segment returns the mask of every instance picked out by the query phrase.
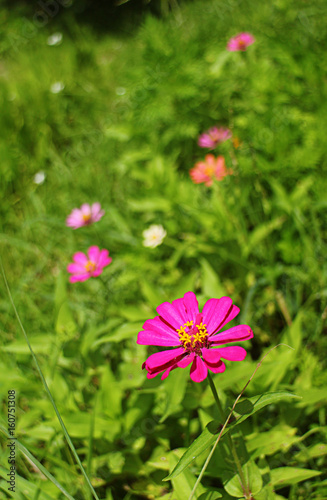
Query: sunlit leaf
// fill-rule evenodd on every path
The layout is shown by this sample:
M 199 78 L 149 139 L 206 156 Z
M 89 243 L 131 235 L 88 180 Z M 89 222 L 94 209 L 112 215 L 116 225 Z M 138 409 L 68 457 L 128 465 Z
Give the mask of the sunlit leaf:
M 204 430 L 185 452 L 170 475 L 163 479 L 166 481 L 177 476 L 196 458 L 215 442 L 219 433 L 219 428 L 222 423 L 221 421 L 213 421 L 208 424 Z M 277 403 L 283 400 L 285 401 L 299 398 L 295 395 L 284 391 L 278 391 L 280 392 L 268 393 L 250 398 L 242 401 L 236 406 L 235 411 L 239 416 L 236 421 L 225 429 L 224 435 L 228 432 L 266 406 L 270 404 Z

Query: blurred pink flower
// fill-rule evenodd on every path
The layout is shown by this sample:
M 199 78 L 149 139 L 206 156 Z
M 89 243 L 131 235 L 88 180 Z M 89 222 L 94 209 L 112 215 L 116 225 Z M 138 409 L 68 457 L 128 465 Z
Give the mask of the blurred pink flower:
M 72 283 L 80 281 L 84 281 L 90 278 L 99 276 L 102 272 L 104 267 L 108 265 L 112 262 L 112 258 L 109 256 L 109 252 L 105 249 L 101 250 L 96 246 L 92 246 L 87 250 L 87 255 L 81 252 L 74 253 L 73 259 L 74 263 L 70 263 L 67 267 L 67 271 L 73 276 L 70 276 L 69 281 Z
M 71 214 L 67 217 L 66 221 L 66 225 L 75 229 L 79 228 L 83 226 L 90 225 L 95 222 L 99 221 L 103 216 L 105 212 L 101 208 L 100 203 L 94 203 L 90 205 L 86 203 L 81 206 L 81 209 L 76 208 L 72 210 Z
M 227 50 L 232 51 L 246 51 L 247 47 L 254 43 L 255 39 L 250 33 L 244 32 L 243 32 L 231 38 L 228 42 L 227 46 Z
M 247 340 L 253 338 L 253 333 L 250 327 L 246 325 L 235 326 L 218 334 L 219 330 L 238 315 L 240 309 L 232 303 L 232 299 L 228 297 L 223 297 L 219 299 L 210 299 L 205 303 L 202 313 L 199 313 L 198 303 L 194 292 L 187 292 L 183 298 L 175 300 L 171 303 L 165 302 L 157 308 L 158 316 L 145 322 L 142 330 L 138 335 L 137 344 L 144 345 L 167 346 L 175 348 L 150 355 L 141 367 L 147 370 L 147 378 L 151 379 L 161 373 L 161 380 L 165 379 L 174 368 L 185 368 L 191 364 L 190 377 L 195 382 L 201 382 L 207 377 L 208 369 L 215 373 L 222 373 L 227 368 L 221 358 L 233 361 L 243 361 L 247 355 L 244 348 L 237 346 L 219 347 L 222 345 Z
M 190 174 L 191 178 L 194 183 L 205 183 L 206 186 L 211 186 L 214 179 L 221 181 L 224 177 L 233 173 L 233 170 L 226 168 L 225 161 L 223 156 L 219 156 L 216 158 L 213 154 L 209 154 L 205 156 L 205 160 L 196 163 L 194 167 L 190 170 Z
M 212 127 L 207 131 L 199 136 L 198 145 L 203 148 L 211 148 L 209 149 L 215 148 L 219 144 L 231 138 L 232 134 L 228 128 L 222 127 L 218 128 L 216 127 Z

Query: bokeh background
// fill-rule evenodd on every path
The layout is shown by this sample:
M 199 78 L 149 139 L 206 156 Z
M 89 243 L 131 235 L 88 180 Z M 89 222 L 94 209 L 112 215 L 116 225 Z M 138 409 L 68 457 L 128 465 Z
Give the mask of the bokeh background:
M 244 454 L 255 461 L 264 479 L 264 489 L 255 499 L 327 499 L 326 448 L 326 345 L 327 290 L 326 239 L 327 21 L 326 1 L 282 0 L 215 0 L 130 2 L 94 1 L 7 2 L 0 0 L 0 162 L 1 218 L 0 250 L 11 293 L 54 398 L 85 467 L 101 499 L 158 498 L 184 500 L 206 457 L 202 454 L 177 481 L 162 482 L 184 450 L 215 415 L 216 411 L 206 383 L 196 384 L 189 380 L 188 369 L 173 372 L 163 383 L 158 377 L 149 381 L 140 367 L 151 349 L 135 344 L 144 320 L 156 316 L 155 307 L 195 290 L 202 306 L 208 298 L 229 295 L 242 311 L 236 322 L 251 325 L 255 339 L 247 344 L 248 355 L 244 363 L 229 363 L 226 372 L 213 378 L 225 406 L 231 406 L 261 357 L 273 346 L 283 341 L 295 350 L 279 347 L 268 356 L 248 388 L 246 396 L 285 388 L 303 399 L 267 407 L 240 427 L 247 446 Z M 1 327 L 0 388 L 3 398 L 1 422 L 5 428 L 7 390 L 17 390 L 17 437 L 76 499 L 91 498 L 83 478 L 72 457 L 19 327 L 2 281 L 0 308 Z M 215 125 L 230 127 L 234 139 L 216 148 L 235 173 L 210 188 L 192 183 L 188 172 L 206 153 L 196 144 L 200 133 Z M 7 454 L 5 434 L 1 434 L 0 489 L 4 498 L 60 499 L 65 497 L 22 453 L 17 458 L 17 496 L 6 490 Z M 113 261 L 99 278 L 69 285 L 66 267 L 75 252 L 93 245 L 108 249 Z M 72 208 L 99 201 L 106 215 L 95 225 L 73 231 L 64 224 Z M 229 472 L 220 467 L 222 451 L 217 450 L 204 478 L 204 486 L 232 499 L 222 487 Z M 245 52 L 227 53 L 227 39 L 243 30 L 252 33 L 257 41 Z M 152 224 L 161 224 L 168 233 L 162 244 L 154 249 L 143 247 L 142 232 Z M 285 466 L 300 472 L 282 477 L 273 471 Z

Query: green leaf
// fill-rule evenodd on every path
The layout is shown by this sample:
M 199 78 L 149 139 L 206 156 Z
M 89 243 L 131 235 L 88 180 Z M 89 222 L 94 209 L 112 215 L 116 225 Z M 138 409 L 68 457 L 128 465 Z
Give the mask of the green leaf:
M 171 210 L 171 202 L 165 198 L 155 197 L 153 198 L 149 198 L 142 200 L 128 200 L 128 203 L 131 209 L 135 212 L 152 212 L 156 211 L 167 212 Z
M 51 351 L 53 344 L 54 336 L 49 334 L 44 335 L 38 335 L 31 338 L 31 343 L 33 347 L 34 352 L 38 354 L 47 354 Z M 19 340 L 9 344 L 1 347 L 2 351 L 12 353 L 19 354 L 23 354 L 30 355 L 30 351 L 28 346 L 25 340 Z
M 194 486 L 196 481 L 196 477 L 188 469 L 184 473 L 177 478 L 172 479 L 172 483 L 174 491 L 174 495 L 173 498 L 177 500 L 184 500 L 189 497 Z M 175 467 L 179 457 L 176 456 L 176 452 L 172 452 L 169 456 L 169 460 L 170 468 Z M 204 491 L 203 487 L 200 483 L 194 495 L 193 499 L 199 499 L 199 497 Z
M 260 395 L 254 396 L 248 399 L 242 401 L 237 404 L 234 412 L 239 414 L 240 416 L 236 421 L 225 430 L 224 435 L 258 411 L 270 404 L 275 404 L 282 400 L 293 399 L 299 399 L 299 396 L 285 391 L 278 391 L 276 392 L 271 392 Z
M 249 460 L 242 468 L 245 480 L 248 487 L 252 494 L 254 495 L 260 492 L 262 488 L 263 483 L 260 471 L 255 462 Z M 240 476 L 237 474 L 225 484 L 224 488 L 229 495 L 239 498 L 245 496 L 242 488 Z
M 327 455 L 327 445 L 323 443 L 318 443 L 310 447 L 304 449 L 297 453 L 293 458 L 297 461 L 306 462 L 313 458 L 316 458 L 322 456 Z
M 302 331 L 302 325 L 303 315 L 300 311 L 290 327 L 286 328 L 281 339 L 281 343 L 285 344 L 293 348 L 292 350 L 288 348 L 282 352 L 275 350 L 271 353 L 269 361 L 262 368 L 260 376 L 264 379 L 265 386 L 275 390 L 283 379 L 289 370 L 293 369 L 295 365 L 299 362 L 299 358 L 298 353 L 301 347 L 303 334 Z
M 321 474 L 321 472 L 317 471 L 299 468 L 289 467 L 282 467 L 271 470 L 270 474 L 271 478 L 270 484 L 272 484 L 276 489 L 281 488 L 287 485 L 292 485 L 297 483 L 317 476 Z
M 117 329 L 113 329 L 111 333 L 99 339 L 92 344 L 91 349 L 93 351 L 99 346 L 105 343 L 117 343 L 132 337 L 135 337 L 135 342 L 137 337 L 138 332 L 142 329 L 144 322 L 139 323 L 125 323 Z
M 101 381 L 99 389 L 99 396 L 101 404 L 101 409 L 104 413 L 108 415 L 114 419 L 118 417 L 121 413 L 122 391 L 109 365 L 107 365 L 100 367 L 99 370 L 102 374 Z
M 220 492 L 213 490 L 211 490 L 204 493 L 198 497 L 198 500 L 215 500 L 219 498 L 222 498 L 222 494 Z
M 262 455 L 272 455 L 279 450 L 287 451 L 293 444 L 301 440 L 301 436 L 296 436 L 297 429 L 286 425 L 278 425 L 269 431 L 265 432 L 259 432 L 250 438 L 247 438 L 247 449 L 250 453 L 256 450 L 255 453 L 251 454 L 252 458 Z
M 202 271 L 202 285 L 203 293 L 208 297 L 215 297 L 219 298 L 226 295 L 226 292 L 218 276 L 214 270 L 205 258 L 200 259 Z
M 266 222 L 256 227 L 250 235 L 248 242 L 244 249 L 244 256 L 247 257 L 255 247 L 272 233 L 276 229 L 282 226 L 286 219 L 284 215 L 280 217 L 276 218 L 269 222 Z
M 116 329 L 122 322 L 121 318 L 111 318 L 105 323 L 97 327 L 93 327 L 86 331 L 82 337 L 81 348 L 81 352 L 85 357 L 88 353 L 88 351 L 93 349 L 93 345 L 96 345 L 97 337 L 105 333 L 109 332 L 109 334 Z
M 26 456 L 34 465 L 37 468 L 70 500 L 75 500 L 56 479 L 47 470 L 20 442 L 17 438 L 15 444 L 22 454 Z M 5 436 L 10 439 L 10 436 L 6 429 L 0 424 L 0 429 Z
M 177 476 L 196 458 L 215 442 L 218 436 L 221 421 L 216 420 L 209 423 L 200 435 L 185 452 L 170 475 L 163 479 L 165 481 L 169 480 Z M 240 416 L 235 422 L 226 428 L 223 434 L 224 435 L 251 416 L 269 404 L 276 403 L 280 401 L 299 397 L 285 391 L 278 391 L 280 392 L 268 393 L 252 397 L 237 404 L 235 410 Z
M 225 51 L 220 53 L 215 62 L 211 65 L 209 70 L 211 74 L 215 76 L 216 78 L 221 73 L 224 66 L 230 57 L 230 53 L 227 51 Z
M 164 388 L 167 394 L 166 401 L 166 407 L 163 415 L 160 420 L 160 423 L 163 423 L 167 417 L 174 413 L 178 408 L 184 397 L 189 376 L 188 370 L 177 370 L 172 377 L 168 377 L 164 382 Z
M 77 327 L 75 323 L 71 312 L 69 307 L 68 302 L 64 302 L 59 309 L 58 315 L 56 323 L 56 331 L 62 340 L 70 340 L 75 334 Z
M 140 284 L 142 293 L 145 298 L 151 305 L 155 310 L 164 300 L 165 300 L 163 294 L 158 291 L 153 285 L 148 283 L 149 282 L 144 279 L 143 278 Z
M 198 272 L 196 269 L 195 271 L 188 273 L 184 276 L 181 277 L 178 284 L 174 290 L 174 295 L 177 299 L 178 298 L 182 297 L 186 292 L 194 290 L 194 286 L 196 278 Z

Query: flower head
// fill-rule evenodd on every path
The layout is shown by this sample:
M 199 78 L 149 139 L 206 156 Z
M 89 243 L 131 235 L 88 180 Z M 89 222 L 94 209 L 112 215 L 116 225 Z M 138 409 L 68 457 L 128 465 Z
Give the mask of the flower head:
M 208 148 L 212 149 L 222 142 L 226 141 L 232 137 L 232 133 L 228 128 L 222 127 L 218 128 L 216 127 L 212 127 L 207 131 L 199 136 L 198 145 L 203 148 Z
M 162 225 L 152 225 L 146 230 L 142 232 L 143 238 L 144 236 L 143 246 L 147 247 L 154 248 L 160 245 L 165 237 L 167 233 L 166 232 Z
M 38 171 L 34 176 L 33 180 L 35 184 L 43 184 L 45 180 L 46 176 L 45 172 L 42 171 Z
M 219 156 L 216 158 L 213 154 L 209 154 L 205 156 L 205 160 L 196 163 L 194 167 L 190 170 L 190 174 L 191 178 L 194 183 L 205 183 L 206 186 L 211 186 L 214 179 L 221 181 L 224 177 L 233 173 L 233 170 L 226 168 L 225 161 L 223 156 Z
M 174 368 L 185 368 L 191 364 L 190 377 L 195 382 L 201 382 L 207 377 L 208 369 L 215 373 L 221 373 L 225 371 L 226 367 L 222 359 L 234 361 L 241 361 L 245 359 L 246 353 L 244 348 L 237 346 L 221 347 L 222 345 L 247 340 L 253 338 L 253 333 L 250 327 L 246 325 L 239 325 L 219 333 L 223 326 L 236 317 L 240 310 L 237 306 L 232 304 L 232 299 L 228 297 L 223 297 L 219 299 L 209 299 L 204 306 L 201 314 L 199 311 L 197 299 L 193 292 L 187 292 L 183 298 L 175 300 L 171 303 L 165 302 L 157 308 L 158 316 L 145 322 L 142 330 L 138 335 L 137 344 L 144 345 L 167 346 L 175 348 L 156 353 L 149 356 L 141 367 L 147 370 L 147 378 L 152 378 L 161 373 L 161 380 L 165 379 Z
M 72 210 L 71 214 L 67 217 L 66 221 L 66 225 L 75 229 L 79 228 L 83 226 L 89 225 L 100 220 L 103 216 L 105 212 L 101 208 L 100 203 L 94 203 L 91 205 L 87 204 L 83 204 L 80 209 L 76 208 Z
M 254 43 L 255 39 L 250 33 L 244 32 L 233 37 L 228 41 L 227 48 L 228 51 L 246 51 L 248 46 L 249 46 Z
M 65 87 L 64 83 L 59 81 L 54 83 L 53 83 L 50 88 L 51 93 L 56 94 L 60 93 Z
M 56 32 L 54 33 L 48 37 L 47 42 L 48 45 L 51 46 L 59 45 L 61 42 L 63 37 L 61 32 Z
M 102 272 L 104 267 L 108 265 L 112 262 L 112 258 L 109 256 L 109 252 L 105 249 L 101 250 L 96 246 L 92 246 L 88 249 L 87 254 L 80 252 L 75 253 L 73 257 L 73 263 L 70 263 L 67 267 L 67 271 L 73 276 L 70 276 L 69 281 L 72 283 L 79 281 L 85 281 L 90 278 L 99 276 Z

